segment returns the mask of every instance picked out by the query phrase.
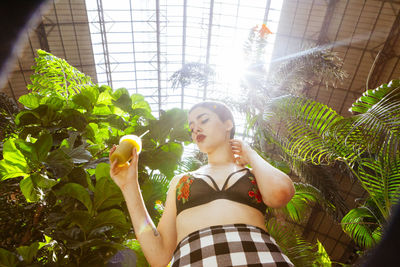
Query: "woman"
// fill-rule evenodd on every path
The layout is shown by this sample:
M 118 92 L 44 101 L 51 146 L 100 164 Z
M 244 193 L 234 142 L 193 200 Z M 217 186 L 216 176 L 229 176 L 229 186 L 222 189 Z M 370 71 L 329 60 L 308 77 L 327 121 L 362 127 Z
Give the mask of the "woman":
M 294 194 L 294 185 L 289 177 L 263 160 L 258 154 L 242 141 L 233 139 L 235 128 L 232 112 L 223 104 L 218 102 L 202 102 L 192 107 L 188 116 L 192 139 L 203 153 L 208 155 L 208 164 L 191 173 L 175 176 L 171 181 L 163 214 L 156 228 L 145 207 L 139 187 L 137 170 L 138 156 L 134 147 L 133 156 L 129 166 L 119 167 L 113 161 L 110 171 L 111 177 L 121 189 L 126 201 L 137 238 L 141 245 L 143 252 L 151 266 L 165 266 L 171 261 L 172 266 L 293 266 L 286 256 L 282 254 L 275 242 L 266 231 L 264 216 L 266 206 L 277 208 L 285 206 Z M 110 150 L 110 155 L 115 151 L 115 146 Z M 248 163 L 253 169 L 244 168 Z

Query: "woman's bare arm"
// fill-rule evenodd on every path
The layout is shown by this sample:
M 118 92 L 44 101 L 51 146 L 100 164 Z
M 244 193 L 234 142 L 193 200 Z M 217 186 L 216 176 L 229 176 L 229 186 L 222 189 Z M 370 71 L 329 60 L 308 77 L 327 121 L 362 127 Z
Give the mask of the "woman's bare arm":
M 237 160 L 239 164 L 243 165 L 243 166 L 248 164 L 252 167 L 251 171 L 257 179 L 257 183 L 263 199 L 263 201 L 268 207 L 277 208 L 284 207 L 294 195 L 295 191 L 293 183 L 289 176 L 284 173 L 267 162 L 246 144 L 239 140 L 233 139 L 231 143 L 233 153 L 238 156 Z
M 295 192 L 294 186 L 292 181 L 289 176 L 284 173 L 267 162 L 253 150 L 254 151 L 250 156 L 250 163 L 249 163 L 252 168 L 251 172 L 253 173 L 256 178 L 258 186 L 262 196 L 264 203 L 268 206 L 272 208 L 279 208 L 283 207 L 290 201 L 293 196 Z
M 145 206 L 138 181 L 137 165 L 139 156 L 134 147 L 132 160 L 129 165 L 118 167 L 116 161 L 111 164 L 110 173 L 111 177 L 121 190 L 125 199 L 129 212 L 136 236 L 141 246 L 143 252 L 147 260 L 151 266 L 166 266 L 172 258 L 172 254 L 175 248 L 177 236 L 176 231 L 176 220 L 175 191 L 176 184 L 179 179 L 179 176 L 173 178 L 170 184 L 170 188 L 168 192 L 164 211 L 157 228 L 155 226 Z M 110 156 L 115 151 L 116 147 L 110 150 Z
M 170 261 L 177 242 L 176 223 L 175 189 L 177 177 L 174 177 L 170 184 L 170 189 L 168 192 L 163 214 L 160 220 L 157 229 L 155 226 L 146 209 L 138 184 L 128 186 L 122 190 L 129 211 L 136 236 L 141 246 L 143 252 L 147 260 L 151 266 L 166 266 Z

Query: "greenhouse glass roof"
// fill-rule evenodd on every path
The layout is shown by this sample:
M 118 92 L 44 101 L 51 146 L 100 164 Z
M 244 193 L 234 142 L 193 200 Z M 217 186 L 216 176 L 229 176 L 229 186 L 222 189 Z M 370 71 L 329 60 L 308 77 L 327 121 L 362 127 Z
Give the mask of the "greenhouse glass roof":
M 160 110 L 165 110 L 176 107 L 187 109 L 193 104 L 205 99 L 220 99 L 225 94 L 235 97 L 240 96 L 239 85 L 240 76 L 243 72 L 243 45 L 248 36 L 250 29 L 265 23 L 273 33 L 277 32 L 283 0 L 276 1 L 264 0 L 241 1 L 219 0 L 186 0 L 182 1 L 170 0 L 153 0 L 146 1 L 120 0 L 116 1 L 86 0 L 87 11 L 89 22 L 98 83 L 111 85 L 114 89 L 124 87 L 132 93 L 138 93 L 145 96 L 156 116 Z M 216 82 L 208 85 L 201 86 L 194 84 L 173 89 L 170 79 L 171 75 L 185 64 L 190 62 L 206 64 L 212 67 L 216 73 Z M 266 58 L 266 63 L 271 57 L 275 38 L 274 33 L 268 39 Z M 236 124 L 241 125 L 240 117 Z

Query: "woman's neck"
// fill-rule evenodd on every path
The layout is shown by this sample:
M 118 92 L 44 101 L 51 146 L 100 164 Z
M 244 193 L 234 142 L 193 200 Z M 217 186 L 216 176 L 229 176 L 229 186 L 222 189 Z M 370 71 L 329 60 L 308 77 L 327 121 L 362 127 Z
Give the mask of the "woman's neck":
M 229 143 L 225 143 L 225 144 L 216 149 L 211 152 L 207 153 L 208 157 L 208 165 L 211 167 L 223 167 L 230 166 L 235 163 L 234 156 Z

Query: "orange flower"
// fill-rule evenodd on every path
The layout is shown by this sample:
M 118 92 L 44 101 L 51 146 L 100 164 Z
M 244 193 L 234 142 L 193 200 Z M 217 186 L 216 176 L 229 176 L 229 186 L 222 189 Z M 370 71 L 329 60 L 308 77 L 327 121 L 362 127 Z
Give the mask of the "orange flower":
M 181 200 L 181 198 L 184 204 L 188 199 L 190 194 L 190 186 L 193 182 L 193 180 L 190 176 L 186 175 L 187 176 L 182 177 L 178 185 L 177 186 L 177 200 Z
M 259 31 L 260 37 L 264 38 L 266 36 L 264 35 L 272 34 L 272 32 L 270 30 L 266 25 L 267 24 L 262 24 L 262 26 L 260 30 Z

